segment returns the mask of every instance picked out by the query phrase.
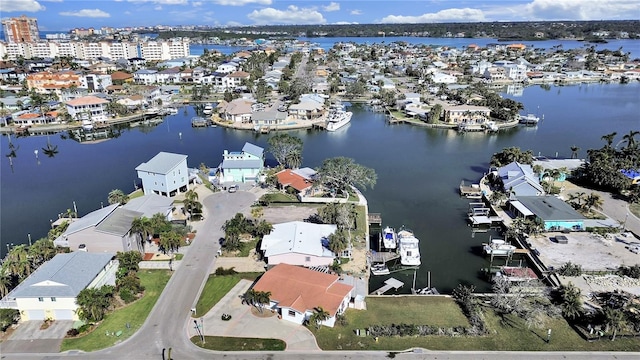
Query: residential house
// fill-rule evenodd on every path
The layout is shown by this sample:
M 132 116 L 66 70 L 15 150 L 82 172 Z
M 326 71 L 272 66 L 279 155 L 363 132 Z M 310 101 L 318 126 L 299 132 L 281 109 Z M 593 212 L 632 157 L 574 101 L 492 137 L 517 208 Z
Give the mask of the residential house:
M 285 169 L 275 174 L 276 175 L 279 187 L 284 190 L 288 190 L 288 188 L 294 189 L 299 196 L 308 196 L 312 195 L 313 181 L 311 176 L 309 176 L 304 172 L 300 173 L 295 170 Z M 311 168 L 311 169 L 315 175 L 315 172 Z
M 353 286 L 340 282 L 340 276 L 324 273 L 292 265 L 281 263 L 267 271 L 253 286 L 253 290 L 271 293 L 269 306 L 277 311 L 281 318 L 301 325 L 312 316 L 315 309 L 321 308 L 329 314 L 328 318 L 320 323 L 333 328 L 337 315 L 343 314 L 348 307 L 354 290 Z
M 337 230 L 337 226 L 330 224 L 316 224 L 308 222 L 296 221 L 274 225 L 271 233 L 264 236 L 261 242 L 261 250 L 268 266 L 283 263 L 310 267 L 317 266 L 330 266 L 336 257 L 335 253 L 328 249 L 329 242 L 328 237 Z
M 188 182 L 189 178 L 187 164 L 187 155 L 164 152 L 160 152 L 149 161 L 141 164 L 135 169 L 139 178 L 142 180 L 142 185 L 145 195 L 153 194 L 157 194 L 168 197 L 171 197 L 189 190 Z
M 132 110 L 140 109 L 144 106 L 145 102 L 143 97 L 141 96 L 143 95 L 132 95 L 127 97 L 119 99 L 116 102 L 127 107 L 127 109 Z
M 446 105 L 444 108 L 444 121 L 451 124 L 482 124 L 488 120 L 489 120 L 491 110 L 488 108 L 483 106 L 465 105 Z
M 543 223 L 545 231 L 580 231 L 585 229 L 585 218 L 568 204 L 555 196 L 546 195 L 544 196 L 520 196 L 515 200 L 509 201 L 508 207 L 513 212 L 519 216 L 527 218 L 528 217 L 536 219 Z
M 180 67 L 174 67 L 158 71 L 155 75 L 155 82 L 162 84 L 168 84 L 179 83 L 181 80 L 181 72 Z
M 485 69 L 484 74 L 483 73 L 484 78 L 492 82 L 499 81 L 503 81 L 507 79 L 506 72 L 504 68 L 502 67 L 497 67 L 493 66 Z
M 95 96 L 85 96 L 83 97 L 77 98 L 67 101 L 66 104 L 67 111 L 73 120 L 78 120 L 96 122 L 103 122 L 107 120 L 106 104 L 110 102 Z
M 30 90 L 32 89 L 39 93 L 57 93 L 60 89 L 74 87 L 80 87 L 81 85 L 80 75 L 79 75 L 72 71 L 63 71 L 59 72 L 41 72 L 28 75 L 26 80 L 27 86 Z
M 80 320 L 77 312 L 78 306 L 76 301 L 79 293 L 88 288 L 99 288 L 105 285 L 115 286 L 118 264 L 114 253 L 90 253 L 82 251 L 58 254 L 43 264 L 26 279 L 10 292 L 1 302 L 4 308 L 13 308 L 19 310 L 20 316 L 20 321 L 65 320 Z
M 224 150 L 222 163 L 219 165 L 220 173 L 220 183 L 233 182 L 240 182 L 244 183 L 252 181 L 258 181 L 261 173 L 264 167 L 264 149 L 248 142 L 247 141 L 240 152 L 230 152 Z
M 251 119 L 255 129 L 259 130 L 261 127 L 275 128 L 286 123 L 287 117 L 287 113 L 278 111 L 257 111 L 252 114 Z
M 497 169 L 496 175 L 501 179 L 504 191 L 517 197 L 524 196 L 539 196 L 544 194 L 544 190 L 534 173 L 531 165 L 523 164 L 516 162 L 512 162 Z
M 157 81 L 157 75 L 155 75 L 159 72 L 157 70 L 147 69 L 140 69 L 134 73 L 134 79 L 135 83 L 140 84 L 150 85 L 156 83 Z
M 80 79 L 81 83 L 80 88 L 86 88 L 90 92 L 103 92 L 108 86 L 112 85 L 112 80 L 111 75 L 96 73 L 89 74 L 81 75 Z
M 238 70 L 238 65 L 239 64 L 230 62 L 228 63 L 219 64 L 215 71 L 216 72 L 226 74 L 230 74 Z
M 324 114 L 324 103 L 321 103 L 315 100 L 307 99 L 301 97 L 300 103 L 290 105 L 288 109 L 289 114 L 293 119 L 298 120 L 314 120 L 320 117 Z
M 135 234 L 131 234 L 131 224 L 134 219 L 143 217 L 150 218 L 159 213 L 169 220 L 171 220 L 173 200 L 163 196 L 152 194 L 132 199 L 124 205 L 115 204 L 93 211 L 78 219 L 72 220 L 68 227 L 59 237 L 54 240 L 55 245 L 61 247 L 70 247 L 73 251 L 82 247 L 85 251 L 94 253 L 126 251 L 144 251 L 144 242 Z
M 111 74 L 111 76 L 112 84 L 117 85 L 122 85 L 126 83 L 130 83 L 134 82 L 134 75 L 126 72 L 120 71 L 116 71 Z
M 253 112 L 252 107 L 253 101 L 245 99 L 240 98 L 232 100 L 231 102 L 220 102 L 217 107 L 219 115 L 223 121 L 246 123 L 251 122 Z

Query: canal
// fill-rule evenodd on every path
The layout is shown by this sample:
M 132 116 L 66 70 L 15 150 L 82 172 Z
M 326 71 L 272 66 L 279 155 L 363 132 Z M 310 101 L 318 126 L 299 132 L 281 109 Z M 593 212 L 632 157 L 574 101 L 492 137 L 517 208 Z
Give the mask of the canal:
M 511 146 L 534 150 L 537 155 L 569 157 L 572 144 L 580 147 L 579 156 L 584 159 L 587 149 L 602 147 L 601 135 L 618 132 L 614 145 L 630 130 L 640 130 L 640 82 L 628 84 L 585 84 L 570 86 L 553 86 L 547 90 L 537 86 L 526 88 L 521 96 L 506 95 L 524 103 L 526 111 L 545 116 L 537 127 L 519 127 L 494 134 L 474 133 L 459 134 L 453 131 L 387 124 L 383 114 L 373 112 L 363 106 L 352 106 L 354 115 L 350 124 L 334 133 L 307 130 L 291 131 L 304 141 L 304 166 L 318 167 L 325 158 L 347 156 L 377 171 L 377 186 L 364 192 L 369 202 L 370 211 L 382 213 L 384 225 L 410 228 L 421 241 L 422 266 L 417 273 L 417 288 L 426 286 L 427 272 L 431 273 L 432 284 L 441 292 L 448 292 L 459 283 L 474 284 L 479 291 L 487 290 L 490 285 L 479 277 L 479 271 L 489 263 L 479 254 L 479 245 L 490 237 L 487 233 L 472 233 L 465 220 L 469 200 L 459 198 L 457 191 L 460 181 L 476 181 L 486 172 L 491 154 Z M 239 150 L 246 140 L 267 148 L 268 135 L 217 128 L 192 128 L 189 121 L 196 113 L 188 106 L 156 126 L 129 128 L 116 132 L 117 137 L 92 143 L 82 143 L 69 139 L 66 133 L 18 138 L 1 136 L 1 162 L 0 193 L 2 256 L 11 244 L 27 243 L 29 235 L 34 240 L 46 235 L 50 222 L 75 205 L 81 216 L 107 203 L 107 195 L 113 188 L 131 192 L 137 182 L 135 167 L 162 151 L 187 154 L 189 167 L 198 167 L 201 162 L 213 168 L 220 163 L 223 150 Z M 393 276 L 405 282 L 405 289 L 412 287 L 413 271 Z M 42 152 L 48 141 L 57 148 L 57 154 L 50 158 Z M 11 146 L 15 151 L 15 157 L 8 157 Z M 274 160 L 269 156 L 268 163 L 274 165 Z

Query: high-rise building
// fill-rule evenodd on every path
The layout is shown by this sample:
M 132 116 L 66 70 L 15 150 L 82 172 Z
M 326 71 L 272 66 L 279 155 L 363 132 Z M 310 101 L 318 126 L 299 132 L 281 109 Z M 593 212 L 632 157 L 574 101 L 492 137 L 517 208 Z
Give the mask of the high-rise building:
M 36 18 L 29 18 L 24 15 L 20 16 L 20 17 L 4 19 L 2 21 L 3 29 L 7 43 L 27 43 L 39 41 L 39 31 Z

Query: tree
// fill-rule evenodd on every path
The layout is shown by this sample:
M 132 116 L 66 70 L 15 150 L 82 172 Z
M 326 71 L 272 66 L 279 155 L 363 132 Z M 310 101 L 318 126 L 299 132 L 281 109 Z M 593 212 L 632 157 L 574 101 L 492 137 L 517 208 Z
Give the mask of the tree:
M 5 258 L 3 264 L 3 268 L 18 279 L 22 280 L 30 275 L 33 269 L 28 253 L 26 245 L 18 245 L 11 248 L 11 249 Z
M 152 225 L 149 219 L 145 217 L 137 217 L 132 220 L 131 227 L 129 231 L 130 234 L 136 234 L 137 236 L 138 249 L 141 251 L 144 251 L 144 243 L 146 239 L 148 239 L 154 230 Z
M 113 297 L 115 290 L 114 286 L 105 285 L 100 288 L 87 288 L 81 291 L 76 298 L 76 302 L 78 305 L 78 314 L 81 320 L 96 322 L 102 320 L 107 312 L 113 304 Z
M 108 195 L 108 203 L 111 204 L 125 204 L 128 202 L 129 198 L 122 190 L 118 189 L 113 189 L 115 190 L 110 191 Z
M 561 303 L 562 312 L 564 316 L 571 319 L 575 319 L 581 316 L 583 311 L 582 306 L 582 302 L 581 293 L 580 289 L 571 283 L 569 283 L 560 287 L 559 292 Z
M 184 206 L 189 213 L 191 218 L 199 219 L 202 215 L 202 204 L 198 200 L 198 194 L 195 190 L 189 189 L 185 194 Z
M 345 192 L 349 188 L 353 186 L 365 189 L 369 187 L 373 188 L 377 180 L 377 175 L 373 169 L 357 164 L 353 159 L 344 157 L 336 157 L 334 158 L 326 159 L 317 171 L 317 177 L 320 184 L 333 191 L 340 192 Z
M 168 252 L 173 252 L 178 250 L 180 246 L 182 238 L 179 234 L 174 231 L 167 231 L 169 232 L 164 232 L 160 234 L 159 249 L 165 254 Z
M 345 250 L 347 249 L 349 244 L 348 235 L 345 230 L 341 229 L 337 229 L 334 233 L 328 236 L 329 243 L 328 245 L 330 250 L 338 256 Z
M 273 225 L 265 220 L 261 220 L 256 224 L 254 228 L 254 232 L 255 236 L 262 237 L 270 233 L 273 229 Z
M 570 148 L 572 153 L 571 158 L 574 159 L 578 158 L 578 152 L 580 149 L 581 148 L 575 145 L 572 145 Z
M 50 240 L 47 238 L 43 238 L 38 240 L 32 245 L 28 247 L 27 252 L 33 267 L 33 268 L 37 268 L 45 262 L 53 258 L 57 254 L 57 250 L 52 240 Z
M 314 325 L 318 330 L 321 326 L 321 323 L 326 320 L 330 318 L 330 314 L 320 306 L 319 306 L 315 308 L 314 309 L 314 313 L 310 316 L 309 321 L 309 323 Z
M 604 135 L 600 138 L 606 142 L 606 147 L 608 148 L 612 148 L 613 140 L 617 134 L 617 132 L 612 132 L 612 133 Z
M 11 276 L 7 272 L 4 268 L 0 268 L 0 298 L 4 298 L 11 290 L 13 287 L 13 280 Z
M 441 104 L 436 104 L 430 109 L 429 114 L 429 123 L 437 123 L 440 119 L 442 115 L 443 111 L 443 108 Z
M 255 294 L 255 301 L 254 303 L 260 312 L 261 313 L 263 312 L 264 308 L 264 306 L 270 304 L 271 299 L 270 298 L 272 294 L 268 291 L 264 292 L 265 291 L 256 291 Z
M 128 251 L 126 252 L 117 252 L 116 257 L 119 262 L 119 269 L 123 269 L 122 273 L 126 275 L 131 272 L 137 272 L 139 269 L 139 264 L 143 259 L 141 253 L 136 251 Z
M 626 144 L 626 149 L 635 149 L 637 146 L 636 139 L 635 141 L 635 136 L 640 134 L 640 131 L 636 131 L 630 130 L 629 133 L 623 136 L 623 140 Z
M 611 341 L 615 341 L 616 336 L 618 331 L 622 330 L 626 324 L 625 316 L 622 310 L 610 307 L 606 307 L 604 311 L 605 321 L 607 329 L 613 330 L 613 334 L 611 340 Z
M 601 198 L 599 194 L 595 193 L 592 192 L 591 194 L 587 196 L 585 200 L 584 207 L 587 211 L 591 211 L 592 208 L 598 209 L 602 209 L 602 205 L 604 204 L 604 200 Z
M 301 139 L 290 135 L 287 133 L 283 133 L 273 136 L 268 140 L 269 146 L 269 150 L 279 164 L 287 168 L 298 168 L 302 162 L 303 143 Z
M 242 296 L 242 303 L 245 304 L 252 306 L 255 304 L 257 295 L 256 294 L 257 292 L 252 288 L 245 292 Z
M 500 167 L 508 164 L 515 161 L 522 164 L 526 164 L 531 165 L 533 162 L 533 152 L 529 150 L 523 152 L 520 148 L 516 147 L 510 147 L 504 149 L 500 152 L 493 155 L 491 159 L 491 165 Z

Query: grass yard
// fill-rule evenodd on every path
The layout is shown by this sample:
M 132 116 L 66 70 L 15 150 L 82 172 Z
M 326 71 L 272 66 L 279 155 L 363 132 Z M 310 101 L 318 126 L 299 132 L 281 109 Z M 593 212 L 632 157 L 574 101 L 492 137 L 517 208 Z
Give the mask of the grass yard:
M 631 211 L 636 217 L 640 218 L 640 203 L 633 203 L 629 205 L 630 212 Z
M 240 274 L 219 276 L 211 274 L 206 282 L 196 306 L 196 312 L 193 317 L 199 317 L 203 316 L 242 279 L 254 280 L 263 273 L 238 273 Z
M 367 224 L 367 219 L 365 213 L 365 207 L 363 206 L 356 206 L 356 213 L 357 211 L 356 220 L 356 228 L 354 232 L 353 231 L 353 235 L 361 239 L 365 239 L 366 230 Z
M 114 345 L 125 340 L 133 334 L 141 327 L 163 290 L 170 278 L 171 272 L 164 270 L 140 270 L 138 273 L 142 284 L 145 288 L 145 292 L 143 297 L 135 302 L 117 310 L 107 315 L 103 321 L 89 334 L 76 338 L 64 339 L 61 345 L 61 351 L 74 350 L 76 349 L 88 352 L 106 348 Z M 118 337 L 113 335 L 119 331 L 122 331 L 122 335 Z M 125 327 L 128 322 L 130 327 Z
M 421 337 L 380 337 L 377 342 L 373 337 L 356 336 L 355 330 L 360 329 L 363 336 L 368 325 L 409 323 L 431 325 L 444 327 L 467 326 L 468 322 L 455 302 L 451 298 L 435 297 L 404 297 L 376 298 L 368 297 L 366 311 L 348 309 L 346 313 L 347 324 L 330 328 L 312 329 L 317 339 L 318 345 L 324 350 L 357 350 L 361 349 L 401 351 L 414 347 L 420 347 L 433 350 L 488 351 L 640 351 L 640 342 L 635 338 L 618 338 L 612 342 L 608 338 L 599 341 L 589 342 L 580 337 L 564 319 L 549 319 L 543 329 L 528 328 L 523 320 L 513 316 L 507 316 L 503 319 L 487 308 L 484 314 L 490 335 L 474 337 L 427 336 Z M 547 343 L 547 328 L 552 330 L 551 341 Z
M 228 351 L 284 351 L 286 347 L 286 343 L 284 341 L 277 339 L 255 338 L 229 337 L 205 336 L 205 343 L 202 345 L 200 337 L 191 337 L 191 342 L 198 346 L 209 350 Z

